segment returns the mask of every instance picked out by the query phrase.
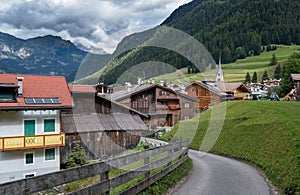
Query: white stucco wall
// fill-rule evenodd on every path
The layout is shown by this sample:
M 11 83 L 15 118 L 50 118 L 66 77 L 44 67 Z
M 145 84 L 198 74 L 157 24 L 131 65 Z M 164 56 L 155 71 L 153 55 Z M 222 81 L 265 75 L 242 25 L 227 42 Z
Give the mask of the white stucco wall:
M 35 135 L 52 134 L 58 134 L 60 133 L 60 129 L 59 123 L 60 125 L 59 116 L 59 111 L 55 111 L 47 110 L 45 111 L 11 111 L 5 112 L 7 111 L 1 111 L 0 114 L 0 136 L 2 137 L 19 136 L 24 136 L 24 120 L 28 119 L 35 120 L 36 120 L 36 130 Z M 44 132 L 44 119 L 55 119 L 55 132 Z
M 24 178 L 26 174 L 34 173 L 35 176 L 45 174 L 51 172 L 58 171 L 60 163 L 59 154 L 59 147 L 55 147 L 55 160 L 51 160 L 45 161 L 45 149 L 34 149 L 14 151 L 6 151 L 0 153 L 0 183 L 7 182 Z M 25 160 L 25 153 L 33 153 L 33 164 L 26 165 Z
M 59 147 L 55 147 L 55 160 L 45 161 L 45 149 L 31 149 L 12 151 L 8 151 L 0 152 L 0 183 L 21 179 L 23 179 L 26 174 L 31 174 L 40 175 L 59 170 L 60 165 L 59 152 Z M 46 111 L 0 111 L 0 137 L 5 137 L 24 136 L 24 120 L 29 119 L 35 120 L 36 124 L 35 135 L 58 134 L 60 133 L 60 126 L 59 111 L 52 111 L 48 110 Z M 44 119 L 55 119 L 55 132 L 44 132 Z M 25 153 L 30 153 L 34 153 L 34 163 L 29 165 L 25 165 Z

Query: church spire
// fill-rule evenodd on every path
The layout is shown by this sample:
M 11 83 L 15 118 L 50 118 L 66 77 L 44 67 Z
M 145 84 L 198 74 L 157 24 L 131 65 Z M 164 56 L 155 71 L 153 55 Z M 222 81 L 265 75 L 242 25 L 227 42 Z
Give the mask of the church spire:
M 224 82 L 223 73 L 221 65 L 221 53 L 219 57 L 219 62 L 217 71 L 216 76 L 216 82 L 215 80 L 217 86 L 219 82 Z

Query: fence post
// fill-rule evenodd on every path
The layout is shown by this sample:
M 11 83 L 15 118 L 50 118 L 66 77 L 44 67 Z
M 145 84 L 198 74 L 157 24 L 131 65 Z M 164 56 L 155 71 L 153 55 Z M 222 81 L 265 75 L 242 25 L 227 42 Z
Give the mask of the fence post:
M 100 173 L 100 182 L 102 182 L 108 180 L 109 180 L 109 171 L 105 171 L 105 172 Z M 100 194 L 104 195 L 109 195 L 110 190 L 107 191 Z M 108 186 L 109 184 L 108 189 L 110 189 L 110 182 L 109 181 Z
M 168 156 L 172 156 L 173 150 L 174 149 L 172 149 L 168 151 Z M 172 164 L 172 159 L 171 161 L 167 163 L 167 166 L 171 166 Z
M 145 159 L 144 157 L 144 165 L 148 164 L 150 161 L 150 157 L 146 157 Z M 150 171 L 147 171 L 147 173 L 146 171 L 144 175 L 145 179 L 149 177 L 150 177 Z

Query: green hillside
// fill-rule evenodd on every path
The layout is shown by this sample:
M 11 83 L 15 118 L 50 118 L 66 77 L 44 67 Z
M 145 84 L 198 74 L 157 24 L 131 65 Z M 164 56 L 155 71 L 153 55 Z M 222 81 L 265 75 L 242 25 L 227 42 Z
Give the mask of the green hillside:
M 205 112 L 201 113 L 200 117 L 196 117 L 190 120 L 186 120 L 176 125 L 172 131 L 164 136 L 164 140 L 175 140 L 187 138 L 191 138 L 192 140 L 190 147 L 194 149 L 199 150 L 201 144 L 213 141 L 213 137 L 208 141 L 202 141 L 204 136 L 218 135 L 217 129 L 213 129 L 206 133 L 211 117 L 216 121 L 224 120 L 215 115 L 225 107 L 226 109 L 226 117 L 220 133 L 210 152 L 221 154 L 246 161 L 262 170 L 270 181 L 283 193 L 289 194 L 300 193 L 300 131 L 299 127 L 300 105 L 298 102 L 284 102 L 262 101 L 233 101 L 231 102 L 224 102 L 210 109 Z M 192 126 L 196 124 L 198 128 L 193 130 Z M 210 115 L 214 112 L 214 116 Z
M 299 14 L 300 4 L 298 0 L 283 0 L 279 1 L 271 0 L 196 0 L 182 6 L 176 10 L 160 25 L 175 28 L 192 36 L 205 46 L 215 60 L 217 62 L 221 51 L 223 64 L 234 62 L 238 59 L 243 59 L 248 56 L 258 55 L 263 51 L 263 47 L 267 48 L 272 44 L 283 44 L 287 45 L 296 44 L 300 44 L 300 35 Z M 132 67 L 138 64 L 150 61 L 155 61 L 167 63 L 178 69 L 196 66 L 184 57 L 172 51 L 156 47 L 131 47 L 148 41 L 155 37 L 157 28 L 154 28 L 147 31 L 136 33 L 125 38 L 121 41 L 113 55 L 113 59 L 103 71 L 99 79 L 105 83 L 110 84 L 114 84 L 122 74 Z M 150 75 L 146 75 L 147 78 L 160 75 L 160 71 L 153 67 L 153 71 L 148 71 Z M 209 63 L 201 63 L 201 67 L 197 68 L 202 72 L 211 67 Z M 134 48 L 123 53 L 123 48 Z M 138 75 L 130 76 L 135 80 Z
M 288 59 L 294 52 L 299 52 L 300 48 L 300 45 L 290 45 L 292 46 L 284 45 L 277 45 L 277 50 L 273 51 L 263 52 L 257 56 L 251 56 L 244 59 L 240 59 L 233 63 L 226 64 L 222 64 L 222 68 L 224 73 L 224 78 L 226 82 L 244 82 L 246 73 L 249 72 L 251 77 L 256 70 L 258 77 L 258 81 L 260 82 L 264 71 L 267 70 L 268 74 L 270 78 L 274 78 L 274 71 L 276 66 L 270 66 L 269 64 L 273 53 L 275 54 L 279 64 L 284 64 Z M 157 81 L 163 80 L 167 82 L 172 82 L 176 84 L 187 84 L 193 81 L 198 80 L 202 80 L 205 78 L 215 79 L 216 69 L 211 69 L 207 70 L 203 73 L 189 74 L 187 72 L 187 68 L 183 68 L 175 72 L 158 76 L 153 78 Z

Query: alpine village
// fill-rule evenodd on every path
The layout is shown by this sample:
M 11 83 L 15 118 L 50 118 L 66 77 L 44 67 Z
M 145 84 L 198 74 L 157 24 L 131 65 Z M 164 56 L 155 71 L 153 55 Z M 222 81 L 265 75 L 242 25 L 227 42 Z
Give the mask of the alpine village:
M 182 194 L 300 194 L 300 8 L 300 1 L 293 0 L 193 0 L 177 8 L 160 24 L 153 28 L 125 36 L 112 54 L 86 51 L 71 41 L 52 35 L 23 39 L 0 31 L 0 194 Z M 245 175 L 250 166 L 255 176 Z M 236 162 L 248 167 L 238 169 Z

